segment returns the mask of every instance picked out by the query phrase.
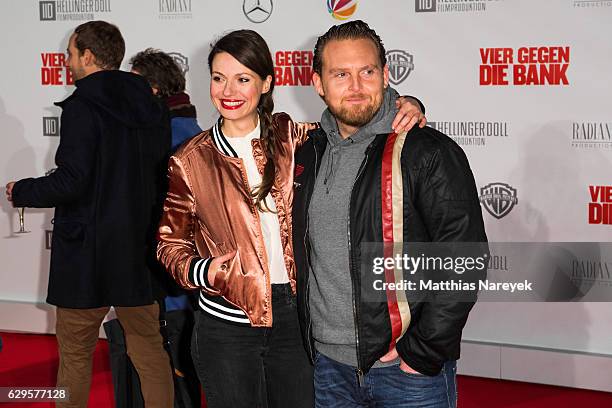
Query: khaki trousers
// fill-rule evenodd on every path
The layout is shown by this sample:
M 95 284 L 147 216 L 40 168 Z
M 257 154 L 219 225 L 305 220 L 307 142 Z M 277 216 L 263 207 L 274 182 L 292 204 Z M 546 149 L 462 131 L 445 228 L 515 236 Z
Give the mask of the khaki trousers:
M 159 328 L 159 304 L 131 307 L 114 307 L 126 338 L 127 352 L 139 375 L 146 408 L 173 408 L 174 389 L 169 357 L 163 346 L 163 341 Z M 56 335 L 58 343 L 60 360 L 57 381 L 57 387 L 68 387 L 70 402 L 56 403 L 58 408 L 86 408 L 91 384 L 93 354 L 98 338 L 99 328 L 110 307 L 105 307 L 90 309 L 71 309 L 57 307 Z

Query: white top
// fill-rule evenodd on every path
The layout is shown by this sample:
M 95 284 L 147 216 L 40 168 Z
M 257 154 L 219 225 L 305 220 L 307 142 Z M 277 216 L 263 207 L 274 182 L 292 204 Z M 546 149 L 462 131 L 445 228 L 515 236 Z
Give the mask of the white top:
M 266 201 L 268 208 L 274 212 L 264 211 L 259 211 L 260 222 L 266 251 L 268 258 L 268 264 L 271 283 L 276 284 L 289 283 L 288 275 L 284 261 L 284 254 L 282 248 L 280 237 L 280 227 L 273 198 L 268 194 Z M 262 177 L 257 168 L 252 149 L 252 140 L 260 137 L 260 126 L 258 121 L 256 128 L 245 136 L 235 137 L 225 137 L 229 142 L 238 155 L 242 160 L 246 170 L 249 186 L 253 189 L 260 185 L 262 181 Z

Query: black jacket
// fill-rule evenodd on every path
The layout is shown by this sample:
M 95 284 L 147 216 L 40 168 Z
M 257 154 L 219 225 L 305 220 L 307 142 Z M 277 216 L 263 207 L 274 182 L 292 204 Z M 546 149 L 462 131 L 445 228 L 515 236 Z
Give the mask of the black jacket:
M 399 205 L 403 216 L 402 237 L 394 239 L 406 242 L 483 242 L 487 240 L 475 183 L 467 158 L 461 148 L 448 137 L 430 127 L 420 128 L 415 127 L 406 135 L 399 160 L 401 175 L 396 172 L 391 176 L 391 152 L 394 145 L 400 138 L 395 135 L 378 134 L 368 148 L 351 193 L 347 231 L 347 241 L 350 251 L 351 281 L 346 288 L 353 291 L 353 307 L 356 330 L 358 365 L 358 374 L 367 372 L 378 359 L 388 352 L 396 333 L 392 328 L 387 302 L 372 302 L 362 298 L 361 243 L 385 242 L 383 234 L 394 225 L 384 224 L 385 205 Z M 439 301 L 419 302 L 408 299 L 411 320 L 406 332 L 396 344 L 398 352 L 404 361 L 414 369 L 426 375 L 437 375 L 445 361 L 458 359 L 462 331 L 474 302 Z M 296 170 L 293 212 L 293 239 L 298 281 L 298 312 L 307 350 L 313 359 L 313 344 L 308 299 L 309 261 L 308 208 L 320 162 L 327 145 L 327 137 L 321 128 L 310 133 L 310 138 L 296 154 L 295 164 Z M 399 176 L 402 187 L 401 202 L 391 203 L 388 183 Z M 478 278 L 484 278 L 485 270 L 478 272 Z
M 77 81 L 74 93 L 57 105 L 62 107 L 60 140 L 55 159 L 57 170 L 48 176 L 20 180 L 13 187 L 13 202 L 16 207 L 55 207 L 49 283 L 47 302 L 61 307 L 76 308 L 90 308 L 106 306 L 133 306 L 151 304 L 154 299 L 151 269 L 156 268 L 154 253 L 154 237 L 164 192 L 165 174 L 171 139 L 167 109 L 153 95 L 147 82 L 138 75 L 115 70 L 97 72 Z

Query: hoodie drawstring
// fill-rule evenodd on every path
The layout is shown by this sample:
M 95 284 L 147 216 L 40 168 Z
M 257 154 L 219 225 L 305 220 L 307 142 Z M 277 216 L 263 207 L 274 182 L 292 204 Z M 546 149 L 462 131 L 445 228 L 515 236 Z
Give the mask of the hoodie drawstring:
M 342 146 L 340 145 L 336 145 L 330 148 L 330 154 L 327 161 L 325 175 L 323 184 L 326 186 L 326 194 L 329 194 L 330 187 L 333 185 L 333 182 L 336 171 L 335 171 L 338 163 L 340 159 Z M 350 136 L 347 140 L 352 144 L 354 141 Z
M 326 187 L 326 194 L 329 194 L 329 189 L 332 184 L 333 180 L 334 165 L 334 161 L 337 155 L 338 146 L 335 146 L 330 149 L 330 154 L 327 159 L 325 175 L 324 180 L 324 184 Z M 331 183 L 328 185 L 328 181 Z

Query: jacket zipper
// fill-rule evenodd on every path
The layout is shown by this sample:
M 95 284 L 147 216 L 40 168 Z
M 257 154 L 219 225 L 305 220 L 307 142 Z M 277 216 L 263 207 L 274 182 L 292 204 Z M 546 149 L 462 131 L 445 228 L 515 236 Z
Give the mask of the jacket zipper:
M 262 245 L 261 250 L 263 251 L 264 259 L 268 260 L 268 255 L 266 250 L 260 216 L 258 208 L 255 205 L 252 199 L 249 202 L 250 209 L 255 217 L 258 228 L 260 244 Z M 247 195 L 250 195 L 251 188 L 249 182 L 245 164 L 243 158 L 237 157 L 240 161 L 240 169 L 243 180 L 243 186 L 246 187 Z M 270 298 L 270 308 L 271 310 L 272 298 L 270 279 L 269 271 L 265 273 L 266 269 L 268 269 L 268 265 L 264 262 L 262 260 L 259 254 L 257 254 L 259 259 L 264 265 L 264 279 L 266 286 L 269 290 L 268 294 Z M 257 160 L 253 157 L 256 163 L 257 170 L 259 171 L 259 167 L 257 165 Z M 272 325 L 273 321 L 272 312 L 270 318 Z M 245 310 L 242 311 L 248 316 Z
M 368 160 L 370 147 L 370 146 L 366 149 L 365 158 L 360 167 L 352 187 L 351 188 L 349 201 L 347 229 L 348 242 L 349 258 L 349 267 L 351 276 L 352 288 L 352 297 L 355 331 L 356 344 L 357 364 L 356 374 L 359 385 L 361 387 L 365 386 L 364 375 L 361 363 L 359 328 L 359 317 L 357 309 L 356 295 L 356 291 L 355 287 L 356 279 L 354 279 L 353 254 L 351 240 L 351 206 L 354 187 L 364 170 Z
M 311 340 L 312 336 L 312 321 L 310 311 L 309 294 L 310 296 L 309 277 L 311 272 L 310 253 L 307 249 L 307 243 L 309 228 L 309 208 L 312 191 L 310 191 L 308 195 L 308 202 L 305 209 L 306 215 L 306 220 L 305 231 L 303 241 L 308 268 L 308 272 L 305 281 L 306 287 L 305 304 L 308 318 L 307 327 L 307 333 L 308 337 L 307 346 L 311 361 L 314 363 L 315 354 L 313 349 Z M 315 160 L 315 179 L 317 172 L 318 154 L 314 140 L 312 144 L 313 145 Z M 312 182 L 310 186 L 315 186 Z

